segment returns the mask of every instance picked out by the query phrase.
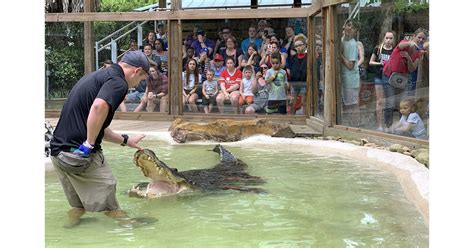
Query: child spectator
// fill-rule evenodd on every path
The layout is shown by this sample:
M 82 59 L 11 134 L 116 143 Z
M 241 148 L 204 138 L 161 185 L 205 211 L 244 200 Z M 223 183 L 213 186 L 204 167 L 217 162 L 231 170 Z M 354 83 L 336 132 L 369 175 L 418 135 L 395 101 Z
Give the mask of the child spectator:
M 286 71 L 282 69 L 282 59 L 280 53 L 273 53 L 271 59 L 272 68 L 267 71 L 265 78 L 266 83 L 270 85 L 269 93 L 268 104 L 266 111 L 269 114 L 274 113 L 287 114 L 287 108 L 286 104 L 287 98 L 286 93 L 289 87 Z
M 204 107 L 204 110 L 205 114 L 209 114 L 212 110 L 213 106 L 217 105 L 216 102 L 216 98 L 219 91 L 218 83 L 217 82 L 214 78 L 214 74 L 215 74 L 213 70 L 208 70 L 206 74 L 206 81 L 204 81 L 202 91 L 202 103 Z
M 384 64 L 388 61 L 393 51 L 394 41 L 395 34 L 393 30 L 385 33 L 384 39 L 382 43 L 374 48 L 370 60 L 369 65 L 375 67 L 375 74 L 374 81 L 376 97 L 376 119 L 377 131 L 383 131 L 383 111 L 384 101 L 383 82 L 382 77 Z
M 253 69 L 251 65 L 247 65 L 246 67 L 245 65 L 243 72 L 244 76 L 242 79 L 240 86 L 240 87 L 239 110 L 244 104 L 248 105 L 252 104 L 254 95 L 252 89 L 253 80 L 257 80 L 253 77 Z
M 201 80 L 200 79 L 201 75 L 198 72 L 197 68 L 197 63 L 195 59 L 191 58 L 188 62 L 186 71 L 182 74 L 183 80 L 183 105 L 189 104 L 188 106 L 191 112 L 198 112 L 196 101 L 198 97 L 197 92 L 198 85 Z
M 302 33 L 294 37 L 294 46 L 296 50 L 296 54 L 290 57 L 289 64 L 291 92 L 291 97 L 292 95 L 290 113 L 295 115 L 298 96 L 300 95 L 304 113 L 304 106 L 306 93 L 307 65 L 306 42 L 306 38 Z
M 214 72 L 214 80 L 218 80 L 221 74 L 226 68 L 224 65 L 224 60 L 221 54 L 215 54 L 213 61 L 212 59 L 210 64 L 211 66 L 211 68 Z
M 423 122 L 419 115 L 415 112 L 416 110 L 416 106 L 415 102 L 413 98 L 406 98 L 400 101 L 400 114 L 402 115 L 399 122 L 393 126 L 391 131 L 396 134 L 405 135 L 405 136 L 414 137 L 418 139 L 427 139 L 427 133 Z
M 348 19 L 343 27 L 342 47 L 340 56 L 339 56 L 341 63 L 341 85 L 342 99 L 344 106 L 344 112 L 349 113 L 349 125 L 353 127 L 358 127 L 360 123 L 359 95 L 360 83 L 360 79 L 358 62 L 359 52 L 357 43 L 354 38 L 359 26 L 354 20 Z
M 263 75 L 266 75 L 267 69 L 268 71 L 268 66 L 266 65 L 262 65 L 256 74 L 256 78 L 257 79 L 252 82 L 252 89 L 254 93 L 254 102 L 245 109 L 245 114 L 252 114 L 258 112 L 264 112 L 267 106 L 269 94 L 270 84 L 267 84 L 265 80 Z

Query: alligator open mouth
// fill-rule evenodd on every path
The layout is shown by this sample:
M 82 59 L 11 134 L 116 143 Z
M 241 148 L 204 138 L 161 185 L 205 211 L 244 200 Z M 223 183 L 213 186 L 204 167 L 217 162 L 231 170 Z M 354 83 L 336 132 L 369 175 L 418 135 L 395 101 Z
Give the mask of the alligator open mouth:
M 141 169 L 144 176 L 148 177 L 153 181 L 145 183 L 140 183 L 136 185 L 129 190 L 129 196 L 137 197 L 154 198 L 176 194 L 194 189 L 211 191 L 214 190 L 226 190 L 230 189 L 234 190 L 256 192 L 263 192 L 263 190 L 256 188 L 250 188 L 245 186 L 265 183 L 261 178 L 249 175 L 246 171 L 247 165 L 242 161 L 234 157 L 230 152 L 220 145 L 216 145 L 213 150 L 220 154 L 220 162 L 215 166 L 209 169 L 202 169 L 185 171 L 179 172 L 176 168 L 172 168 L 158 158 L 152 150 L 146 149 L 137 151 L 134 156 L 134 164 Z

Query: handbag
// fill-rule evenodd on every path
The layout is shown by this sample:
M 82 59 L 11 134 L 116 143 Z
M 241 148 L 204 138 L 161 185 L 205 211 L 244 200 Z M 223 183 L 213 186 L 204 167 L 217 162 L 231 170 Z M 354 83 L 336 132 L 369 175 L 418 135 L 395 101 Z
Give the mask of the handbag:
M 406 86 L 408 82 L 408 76 L 409 75 L 396 72 L 393 72 L 390 77 L 389 80 L 389 84 L 394 87 L 400 89 L 404 89 Z

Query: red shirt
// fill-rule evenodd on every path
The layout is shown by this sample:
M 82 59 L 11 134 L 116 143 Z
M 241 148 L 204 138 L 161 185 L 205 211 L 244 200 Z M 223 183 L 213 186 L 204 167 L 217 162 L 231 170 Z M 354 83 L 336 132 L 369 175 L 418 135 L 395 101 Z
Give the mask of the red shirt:
M 242 78 L 242 73 L 239 69 L 235 69 L 234 73 L 231 75 L 228 70 L 229 69 L 224 69 L 226 70 L 222 71 L 218 80 L 218 84 L 225 83 L 225 88 L 227 89 L 231 87 L 236 84 L 240 85 Z
M 396 72 L 406 74 L 410 73 L 409 72 L 408 67 L 406 59 L 401 56 L 400 53 L 402 51 L 407 51 L 408 53 L 409 47 L 404 48 L 406 49 L 401 50 L 398 45 L 397 45 L 393 51 L 388 62 L 384 65 L 384 69 L 383 70 L 384 74 L 388 76 L 389 78 L 392 73 L 392 72 Z M 417 52 L 410 56 L 413 62 L 419 57 L 420 57 L 421 53 L 422 52 L 418 51 Z M 410 42 L 407 40 L 402 40 L 399 44 L 403 42 Z

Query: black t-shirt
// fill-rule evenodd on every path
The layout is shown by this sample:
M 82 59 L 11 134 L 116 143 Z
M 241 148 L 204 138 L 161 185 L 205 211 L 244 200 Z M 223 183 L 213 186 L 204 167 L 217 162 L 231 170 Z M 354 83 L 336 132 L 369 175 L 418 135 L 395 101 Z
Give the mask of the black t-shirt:
M 306 82 L 307 78 L 307 58 L 306 54 L 303 59 L 299 59 L 297 54 L 296 54 L 292 56 L 291 56 L 289 61 L 290 75 L 291 79 L 289 80 L 292 82 Z
M 56 156 L 61 151 L 69 151 L 73 148 L 78 148 L 87 138 L 87 121 L 90 109 L 95 99 L 98 98 L 105 100 L 109 105 L 109 111 L 102 127 L 96 139 L 95 146 L 93 152 L 101 149 L 101 144 L 105 129 L 110 125 L 115 112 L 127 93 L 128 87 L 123 70 L 119 65 L 115 64 L 108 68 L 99 70 L 86 75 L 78 81 L 69 93 L 62 109 L 60 117 L 54 132 L 53 138 L 50 143 L 51 147 L 51 155 Z
M 376 57 L 375 61 L 378 62 L 384 61 L 388 61 L 393 51 L 393 47 L 391 50 L 386 50 L 386 49 L 382 47 L 382 50 L 380 50 L 380 46 L 376 46 L 373 51 L 373 55 L 374 53 Z M 383 66 L 382 65 L 378 66 L 378 65 L 373 67 L 375 67 L 375 77 L 379 78 L 380 79 L 382 78 L 383 68 Z

